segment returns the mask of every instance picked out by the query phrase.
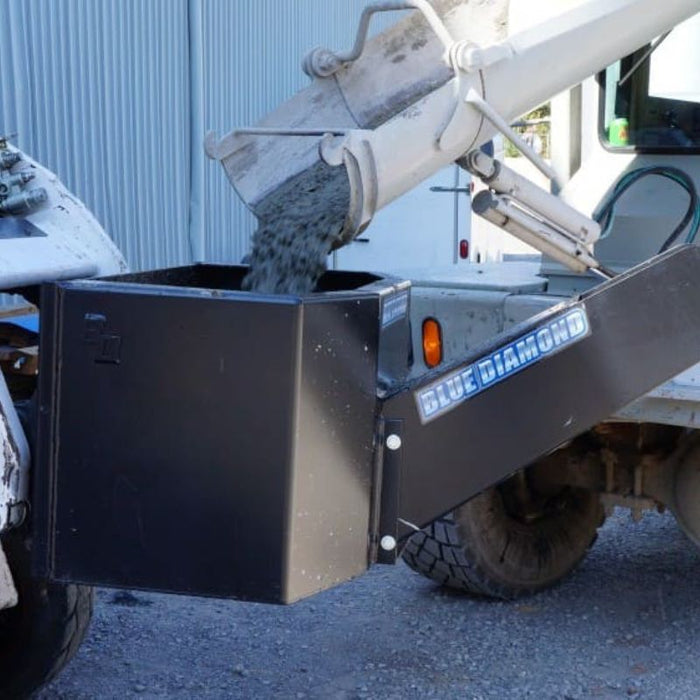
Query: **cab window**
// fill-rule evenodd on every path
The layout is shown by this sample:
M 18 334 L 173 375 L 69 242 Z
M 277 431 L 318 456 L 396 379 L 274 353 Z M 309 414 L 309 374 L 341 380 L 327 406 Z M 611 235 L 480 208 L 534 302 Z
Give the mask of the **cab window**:
M 700 14 L 677 27 L 672 32 L 608 67 L 600 76 L 602 92 L 599 129 L 601 139 L 606 148 L 649 152 L 700 152 L 700 37 Z

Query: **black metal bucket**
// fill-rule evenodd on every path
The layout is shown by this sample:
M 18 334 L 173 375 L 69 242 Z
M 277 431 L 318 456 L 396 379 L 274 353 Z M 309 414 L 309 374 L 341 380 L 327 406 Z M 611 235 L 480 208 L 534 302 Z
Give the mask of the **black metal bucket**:
M 368 568 L 373 499 L 374 447 L 378 389 L 404 378 L 408 354 L 408 283 L 361 273 L 328 272 L 320 281 L 319 292 L 303 297 L 261 295 L 238 291 L 246 267 L 200 265 L 96 280 L 59 282 L 43 290 L 39 449 L 35 475 L 34 522 L 38 573 L 56 580 L 287 603 L 359 575 Z

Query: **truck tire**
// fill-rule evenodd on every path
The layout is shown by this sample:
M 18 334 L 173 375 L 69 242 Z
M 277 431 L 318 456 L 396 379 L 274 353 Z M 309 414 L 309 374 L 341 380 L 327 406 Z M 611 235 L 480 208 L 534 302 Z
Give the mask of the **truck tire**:
M 517 475 L 503 484 L 487 490 L 411 537 L 403 552 L 404 561 L 414 570 L 445 586 L 472 594 L 510 600 L 536 593 L 557 583 L 579 564 L 596 538 L 597 530 L 605 518 L 597 493 L 566 487 L 554 495 L 545 498 L 525 497 L 513 498 L 514 489 L 509 484 Z
M 75 654 L 87 631 L 93 608 L 93 592 L 91 587 L 49 583 L 31 578 L 28 540 L 18 532 L 12 532 L 2 537 L 2 544 L 13 574 L 20 602 L 16 607 L 0 611 L 0 699 L 17 700 L 30 697 L 33 692 L 53 678 Z

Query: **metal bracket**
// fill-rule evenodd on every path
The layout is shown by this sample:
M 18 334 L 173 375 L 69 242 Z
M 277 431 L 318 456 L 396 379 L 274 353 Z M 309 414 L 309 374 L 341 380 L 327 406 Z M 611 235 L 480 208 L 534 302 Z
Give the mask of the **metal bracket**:
M 384 420 L 383 441 L 383 452 L 381 486 L 381 506 L 378 524 L 378 536 L 377 563 L 394 564 L 398 558 L 399 518 L 399 498 L 401 478 L 402 448 L 402 434 L 403 420 Z
M 454 95 L 455 99 L 452 111 L 440 133 L 437 141 L 439 147 L 443 150 L 447 150 L 460 140 L 462 133 L 462 121 L 460 117 L 468 101 L 464 95 L 473 91 L 473 79 L 467 83 L 466 74 L 479 73 L 481 86 L 484 87 L 484 77 L 482 70 L 500 61 L 508 59 L 514 55 L 514 50 L 509 43 L 496 44 L 483 49 L 469 40 L 462 40 L 453 43 L 450 47 L 448 53 L 449 64 L 454 72 Z
M 366 7 L 361 15 L 354 45 L 351 50 L 344 52 L 333 52 L 328 49 L 318 47 L 309 52 L 302 61 L 302 68 L 307 75 L 312 78 L 327 78 L 336 73 L 344 64 L 355 61 L 360 57 L 366 43 L 370 19 L 373 14 L 381 12 L 396 11 L 415 9 L 421 12 L 448 52 L 454 43 L 453 39 L 441 19 L 432 6 L 427 0 L 401 0 L 377 3 Z
M 483 48 L 468 40 L 456 42 L 450 49 L 450 57 L 452 65 L 457 68 L 466 72 L 475 72 L 483 69 L 498 62 L 512 57 L 515 53 L 512 47 L 509 43 L 504 43 L 496 44 Z
M 26 185 L 33 180 L 35 176 L 32 172 L 13 172 L 14 166 L 22 160 L 22 155 L 18 150 L 10 149 L 4 137 L 0 137 L 0 215 L 25 214 L 36 208 L 48 200 L 48 194 L 45 188 L 41 187 L 29 189 Z
M 431 192 L 442 193 L 463 193 L 470 197 L 471 192 L 468 187 L 452 187 L 436 186 L 432 186 L 429 188 Z
M 348 214 L 349 224 L 342 233 L 342 239 L 344 243 L 351 241 L 369 224 L 376 210 L 378 193 L 378 179 L 371 141 L 372 132 L 368 130 L 348 130 L 342 138 L 335 137 L 331 134 L 324 135 L 319 146 L 319 153 L 324 162 L 332 166 L 345 165 L 350 184 L 351 199 Z
M 215 131 L 208 131 L 204 139 L 204 149 L 207 156 L 213 160 L 222 161 L 237 151 L 239 147 L 233 147 L 236 136 L 247 135 L 327 137 L 345 136 L 356 130 L 347 128 L 310 128 L 306 129 L 283 127 L 242 127 L 231 131 L 224 137 L 220 139 Z
M 528 160 L 550 180 L 555 183 L 561 188 L 564 184 L 553 169 L 540 157 L 500 115 L 496 110 L 473 89 L 470 89 L 466 95 L 465 102 L 476 109 L 499 131 L 514 143 L 514 144 Z

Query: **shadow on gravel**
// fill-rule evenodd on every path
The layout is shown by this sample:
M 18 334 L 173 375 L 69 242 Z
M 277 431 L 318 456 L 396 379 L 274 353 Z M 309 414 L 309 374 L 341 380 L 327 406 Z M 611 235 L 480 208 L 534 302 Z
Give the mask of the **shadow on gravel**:
M 128 607 L 147 607 L 152 605 L 153 601 L 137 596 L 128 591 L 116 591 L 107 602 L 109 603 L 107 604 Z
M 403 566 L 376 566 L 365 576 L 288 608 L 140 593 L 99 591 L 97 614 L 87 641 L 65 674 L 39 695 L 39 699 L 193 698 L 354 700 L 493 699 L 667 698 L 697 700 L 700 679 L 700 555 L 667 515 L 648 514 L 635 526 L 623 512 L 609 518 L 589 556 L 575 573 L 555 589 L 512 603 L 475 599 L 443 591 Z

